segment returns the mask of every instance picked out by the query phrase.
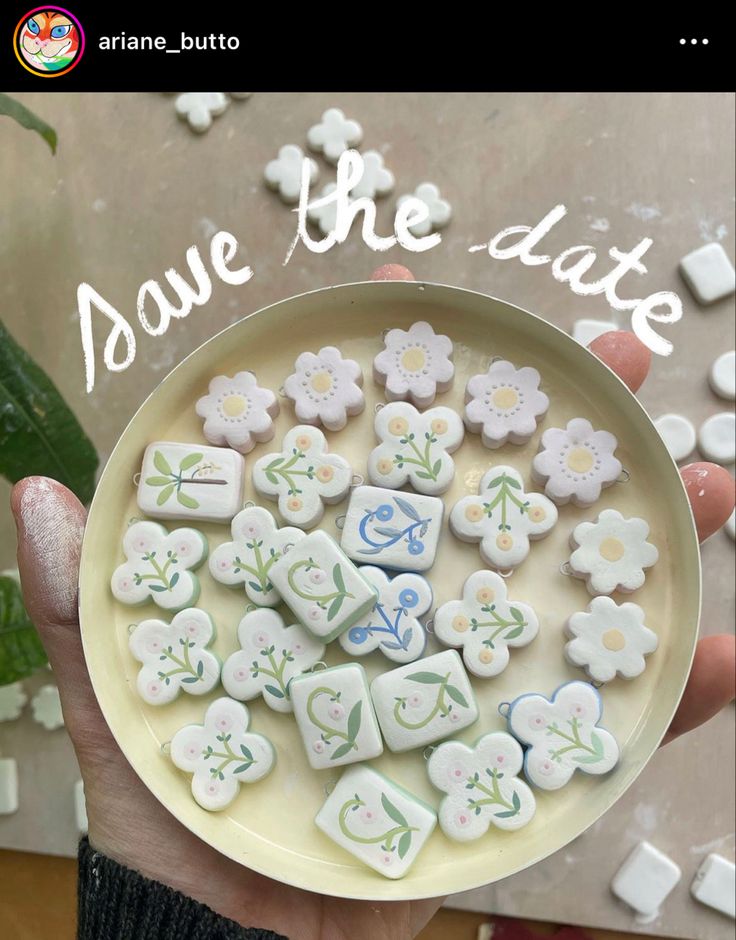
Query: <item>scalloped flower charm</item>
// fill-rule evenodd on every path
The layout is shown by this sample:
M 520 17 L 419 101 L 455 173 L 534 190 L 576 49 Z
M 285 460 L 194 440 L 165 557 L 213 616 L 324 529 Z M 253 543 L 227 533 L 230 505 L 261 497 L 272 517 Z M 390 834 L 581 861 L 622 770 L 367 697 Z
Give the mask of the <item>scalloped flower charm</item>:
M 249 371 L 242 371 L 231 377 L 218 375 L 209 382 L 209 393 L 198 400 L 195 409 L 198 416 L 205 419 L 203 430 L 205 438 L 215 445 L 231 447 L 241 453 L 246 453 L 253 449 L 258 442 L 266 442 L 274 437 L 273 418 L 279 414 L 279 403 L 273 391 L 258 386 L 255 375 Z
M 303 162 L 305 155 L 300 146 L 288 143 L 280 148 L 277 157 L 269 162 L 265 167 L 264 178 L 267 186 L 278 192 L 283 202 L 290 204 L 298 202 L 300 196 Z M 310 186 L 316 182 L 319 172 L 317 164 L 313 159 L 309 158 L 309 178 Z
M 480 542 L 480 554 L 486 564 L 501 571 L 513 570 L 523 562 L 529 553 L 530 541 L 544 538 L 557 522 L 558 513 L 554 504 L 542 494 L 524 492 L 522 476 L 511 466 L 494 466 L 481 478 L 478 496 L 464 496 L 453 506 L 449 521 L 452 532 L 463 541 Z
M 211 703 L 204 716 L 204 723 L 187 725 L 175 733 L 170 746 L 170 757 L 176 767 L 192 775 L 191 788 L 194 799 L 204 809 L 217 812 L 227 807 L 238 794 L 241 784 L 253 783 L 265 777 L 275 766 L 276 754 L 272 744 L 265 736 L 248 731 L 251 717 L 245 705 L 223 696 Z
M 575 418 L 569 421 L 565 429 L 549 428 L 542 435 L 539 453 L 533 458 L 532 477 L 536 483 L 545 484 L 545 494 L 560 506 L 571 501 L 577 506 L 584 507 L 592 505 L 600 496 L 602 489 L 616 482 L 622 471 L 622 463 L 613 455 L 619 443 L 614 435 L 604 430 L 594 430 L 590 422 L 582 418 Z
M 548 396 L 539 390 L 540 374 L 536 369 L 529 367 L 516 368 L 511 362 L 500 360 L 491 364 L 486 373 L 475 375 L 468 380 L 465 396 L 466 403 L 464 417 L 466 426 L 471 433 L 481 434 L 484 446 L 493 449 L 500 447 L 508 442 L 519 445 L 526 443 L 534 433 L 539 422 L 546 413 L 549 406 Z
M 398 328 L 389 330 L 384 336 L 384 349 L 375 356 L 373 367 L 375 382 L 386 387 L 386 396 L 389 401 L 409 400 L 419 408 L 430 406 L 438 393 L 449 390 L 454 378 L 453 343 L 446 335 L 436 333 L 430 324 L 424 321 L 417 321 L 406 331 Z
M 602 699 L 593 686 L 583 681 L 572 681 L 559 688 L 549 700 L 541 694 L 525 694 L 510 703 L 506 714 L 509 730 L 522 744 L 527 745 L 524 766 L 525 775 L 530 782 L 541 789 L 556 790 L 567 784 L 576 770 L 593 775 L 608 773 L 618 763 L 619 747 L 613 735 L 597 725 L 602 715 Z
M 0 687 L 0 722 L 10 721 L 18 719 L 28 699 L 21 682 L 15 682 L 8 685 Z
M 461 842 L 467 842 L 483 837 L 491 826 L 508 831 L 518 830 L 530 822 L 536 812 L 536 801 L 530 788 L 519 776 L 523 763 L 523 751 L 517 741 L 506 732 L 493 732 L 482 736 L 473 748 L 455 741 L 439 744 L 428 759 L 427 768 L 430 781 L 439 790 L 446 794 L 441 801 L 438 814 L 441 829 L 448 838 Z
M 586 581 L 589 592 L 593 595 L 606 595 L 618 590 L 627 594 L 643 586 L 645 579 L 644 569 L 652 567 L 657 561 L 659 556 L 657 548 L 647 540 L 650 525 L 644 520 L 637 517 L 626 519 L 616 510 L 608 509 L 602 512 L 594 522 L 582 522 L 574 529 L 570 539 L 574 551 L 570 559 L 570 568 L 573 575 Z
M 58 688 L 54 685 L 49 684 L 40 688 L 31 700 L 32 718 L 49 732 L 65 726 Z
M 463 586 L 462 599 L 450 601 L 442 605 L 434 614 L 434 633 L 441 642 L 452 647 L 462 647 L 463 659 L 468 670 L 479 677 L 493 677 L 502 672 L 509 663 L 509 647 L 525 647 L 536 637 L 539 627 L 538 619 L 532 607 L 524 603 L 508 601 L 505 581 L 498 575 L 488 570 L 480 570 L 470 575 Z
M 357 121 L 347 118 L 342 110 L 338 108 L 330 108 L 324 112 L 319 123 L 310 127 L 307 137 L 309 147 L 318 152 L 322 152 L 326 160 L 332 163 L 337 163 L 341 154 L 348 149 L 356 146 L 362 141 L 363 135 L 362 127 Z
M 365 398 L 362 390 L 363 378 L 361 367 L 356 361 L 343 358 L 339 349 L 330 346 L 321 348 L 317 354 L 306 352 L 300 354 L 295 363 L 295 372 L 284 381 L 284 394 L 294 402 L 296 417 L 302 422 L 314 425 L 322 425 L 329 430 L 338 431 L 345 427 L 348 417 L 360 414 L 365 408 Z
M 397 202 L 399 207 L 409 198 L 417 199 L 426 206 L 426 218 L 409 225 L 409 230 L 417 237 L 427 236 L 434 230 L 442 228 L 449 223 L 452 215 L 452 208 L 450 203 L 442 197 L 439 188 L 431 182 L 425 182 L 418 185 L 413 193 L 401 196 Z
M 226 94 L 221 92 L 186 92 L 178 95 L 175 100 L 175 111 L 182 120 L 186 120 L 193 131 L 200 133 L 207 131 L 212 124 L 213 118 L 222 114 L 227 108 L 230 102 Z
M 385 167 L 382 154 L 374 150 L 370 150 L 361 154 L 363 167 L 363 171 L 360 180 L 350 189 L 350 196 L 354 198 L 367 197 L 372 199 L 389 194 L 394 189 L 395 181 L 393 173 Z
M 565 645 L 565 657 L 574 665 L 584 667 L 591 679 L 600 682 L 610 681 L 617 675 L 630 680 L 641 674 L 646 667 L 645 656 L 654 652 L 658 645 L 657 635 L 644 624 L 644 611 L 638 605 L 628 602 L 619 606 L 609 597 L 595 597 L 585 611 L 576 612 L 568 619 L 567 632 L 574 638 Z

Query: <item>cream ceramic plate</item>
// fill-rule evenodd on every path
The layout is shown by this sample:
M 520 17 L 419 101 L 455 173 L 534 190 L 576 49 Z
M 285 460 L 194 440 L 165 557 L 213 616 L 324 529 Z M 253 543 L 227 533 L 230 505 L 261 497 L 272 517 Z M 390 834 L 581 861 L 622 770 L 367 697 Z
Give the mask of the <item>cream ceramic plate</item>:
M 356 898 L 411 899 L 470 889 L 505 877 L 560 849 L 598 819 L 630 786 L 663 737 L 683 690 L 696 640 L 700 597 L 699 556 L 690 509 L 676 467 L 640 405 L 619 380 L 591 354 L 555 327 L 505 302 L 465 290 L 428 284 L 375 282 L 336 287 L 291 298 L 246 318 L 218 335 L 181 363 L 146 401 L 123 434 L 104 471 L 89 516 L 82 554 L 80 608 L 85 653 L 97 697 L 118 743 L 145 784 L 184 825 L 222 853 L 259 872 L 309 890 Z M 616 680 L 603 688 L 604 724 L 622 744 L 621 764 L 607 777 L 576 776 L 561 792 L 537 792 L 538 808 L 534 822 L 514 834 L 490 830 L 487 836 L 464 846 L 448 841 L 437 829 L 405 879 L 391 882 L 353 860 L 315 828 L 313 819 L 336 772 L 310 770 L 292 717 L 270 711 L 260 699 L 250 703 L 253 729 L 269 736 L 279 750 L 276 770 L 263 781 L 244 789 L 225 813 L 207 813 L 191 798 L 190 777 L 176 770 L 160 749 L 181 725 L 201 720 L 207 701 L 185 696 L 162 708 L 147 707 L 135 694 L 136 664 L 127 649 L 129 623 L 160 612 L 152 603 L 136 609 L 114 602 L 108 585 L 113 568 L 122 561 L 121 539 L 129 519 L 138 515 L 133 482 L 146 444 L 154 439 L 204 443 L 194 405 L 213 375 L 253 368 L 260 384 L 278 390 L 300 352 L 334 344 L 364 366 L 367 408 L 341 432 L 328 435 L 331 448 L 347 457 L 360 474 L 373 443 L 373 406 L 384 397 L 370 374 L 384 328 L 406 327 L 422 318 L 454 339 L 457 375 L 453 389 L 437 401 L 461 411 L 467 377 L 485 370 L 492 355 L 538 368 L 552 403 L 547 417 L 529 444 L 489 451 L 470 433 L 455 456 L 457 473 L 445 505 L 476 489 L 487 467 L 502 462 L 516 466 L 527 481 L 542 430 L 581 415 L 618 436 L 620 456 L 632 479 L 607 489 L 592 510 L 563 507 L 553 533 L 533 545 L 529 557 L 509 582 L 512 597 L 532 603 L 540 617 L 540 636 L 527 648 L 514 650 L 509 667 L 497 679 L 472 681 L 481 706 L 481 720 L 458 736 L 469 743 L 485 732 L 506 727 L 496 707 L 524 692 L 552 693 L 562 682 L 585 676 L 563 660 L 563 623 L 590 601 L 584 582 L 561 575 L 559 567 L 569 556 L 568 537 L 575 524 L 607 507 L 647 518 L 661 558 L 633 599 L 642 606 L 661 643 L 641 676 L 630 682 Z M 445 528 L 436 562 L 429 575 L 438 605 L 458 595 L 465 576 L 481 566 L 477 546 L 460 543 Z M 213 614 L 218 630 L 216 652 L 223 658 L 236 648 L 235 628 L 246 607 L 245 594 L 213 582 L 204 566 L 200 606 Z M 382 756 L 374 766 L 435 806 L 441 796 L 428 784 L 422 753 Z M 284 401 L 274 441 L 258 446 L 245 463 L 275 448 L 295 420 L 289 403 Z M 229 538 L 229 526 L 203 525 L 211 549 Z M 390 665 L 380 653 L 361 659 L 372 676 Z M 321 527 L 338 536 L 334 523 L 343 505 L 328 508 Z M 347 660 L 336 642 L 325 655 L 330 665 Z M 246 499 L 255 497 L 247 471 Z

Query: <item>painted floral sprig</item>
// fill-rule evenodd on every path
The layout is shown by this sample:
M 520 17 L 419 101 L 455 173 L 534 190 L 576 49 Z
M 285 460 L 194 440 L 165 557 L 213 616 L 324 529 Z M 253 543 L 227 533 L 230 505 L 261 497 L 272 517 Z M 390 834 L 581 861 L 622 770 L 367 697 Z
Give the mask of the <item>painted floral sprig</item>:
M 503 773 L 494 768 L 486 768 L 485 773 L 489 778 L 489 782 L 481 778 L 480 773 L 476 771 L 472 776 L 467 778 L 466 789 L 483 793 L 486 797 L 478 798 L 468 797 L 468 808 L 473 810 L 477 816 L 481 814 L 483 805 L 498 805 L 505 808 L 493 814 L 496 818 L 510 818 L 518 815 L 521 809 L 521 802 L 518 793 L 514 791 L 510 802 L 504 799 L 499 788 L 498 781 L 504 777 Z
M 428 713 L 417 721 L 407 721 L 404 715 L 407 705 L 412 708 L 418 708 L 424 704 L 422 696 L 418 693 L 407 696 L 395 697 L 394 718 L 399 725 L 409 730 L 415 730 L 426 727 L 438 714 L 441 718 L 447 718 L 451 721 L 457 720 L 453 711 L 453 702 L 464 708 L 468 708 L 468 702 L 460 690 L 449 682 L 451 675 L 450 671 L 444 675 L 430 672 L 418 672 L 406 677 L 407 680 L 426 685 L 437 685 L 436 696 Z
M 397 852 L 399 858 L 403 859 L 411 848 L 412 833 L 420 830 L 416 827 L 411 827 L 403 815 L 384 793 L 381 794 L 381 804 L 386 815 L 395 825 L 391 826 L 375 836 L 360 835 L 349 828 L 347 814 L 357 812 L 363 808 L 361 815 L 363 822 L 371 825 L 375 819 L 374 812 L 366 808 L 366 802 L 361 799 L 358 793 L 355 793 L 354 798 L 346 801 L 341 808 L 338 815 L 338 822 L 341 832 L 350 840 L 363 845 L 380 844 L 381 850 L 387 853 Z
M 359 534 L 368 547 L 359 549 L 360 554 L 371 555 L 377 554 L 401 541 L 405 541 L 410 554 L 419 556 L 424 550 L 424 544 L 421 540 L 427 533 L 431 518 L 422 518 L 418 511 L 405 499 L 395 495 L 393 501 L 401 513 L 409 520 L 408 524 L 402 524 L 390 526 L 384 525 L 394 517 L 394 508 L 387 504 L 382 504 L 374 510 L 367 509 L 359 524 Z M 376 522 L 382 523 L 376 526 Z
M 221 743 L 223 749 L 215 750 L 211 744 L 207 744 L 202 752 L 203 761 L 208 761 L 212 758 L 219 759 L 220 763 L 209 767 L 209 772 L 213 778 L 225 781 L 224 771 L 234 762 L 240 762 L 238 766 L 229 770 L 231 776 L 236 776 L 249 770 L 256 762 L 250 749 L 244 743 L 239 745 L 240 754 L 235 753 L 229 745 L 233 734 L 224 733 L 216 735 L 216 741 Z
M 336 739 L 343 741 L 330 755 L 332 760 L 340 759 L 352 751 L 359 749 L 356 741 L 361 727 L 362 699 L 358 699 L 349 712 L 345 725 L 329 725 L 315 713 L 315 704 L 320 697 L 327 696 L 329 703 L 327 710 L 328 717 L 335 722 L 341 722 L 346 716 L 345 709 L 340 701 L 341 693 L 328 687 L 318 687 L 311 692 L 307 699 L 306 708 L 307 714 L 311 722 L 321 731 L 320 739 L 328 747 L 334 744 Z
M 334 564 L 331 574 L 333 590 L 324 590 L 320 593 L 316 590 L 311 590 L 297 582 L 297 572 L 302 571 L 309 576 L 309 581 L 316 587 L 328 584 L 328 577 L 311 556 L 307 559 L 299 560 L 288 568 L 287 579 L 291 590 L 300 598 L 313 601 L 316 608 L 327 611 L 327 622 L 331 621 L 337 616 L 344 601 L 348 598 L 354 599 L 354 595 L 346 590 L 342 569 L 339 563 Z
M 148 485 L 161 488 L 156 501 L 158 506 L 163 506 L 174 493 L 178 502 L 189 509 L 197 509 L 200 505 L 199 501 L 184 491 L 182 487 L 192 485 L 227 485 L 228 481 L 224 479 L 209 478 L 208 475 L 222 468 L 211 462 L 203 462 L 204 453 L 196 452 L 189 454 L 180 461 L 178 470 L 174 471 L 162 451 L 156 450 L 154 454 L 154 465 L 161 475 L 148 476 L 144 482 Z M 189 477 L 183 476 L 188 470 L 193 470 Z

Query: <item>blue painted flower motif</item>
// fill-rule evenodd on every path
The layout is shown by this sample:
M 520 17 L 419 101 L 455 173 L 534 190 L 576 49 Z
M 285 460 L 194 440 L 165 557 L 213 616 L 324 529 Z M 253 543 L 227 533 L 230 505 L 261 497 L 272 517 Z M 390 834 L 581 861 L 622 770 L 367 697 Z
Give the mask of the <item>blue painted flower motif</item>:
M 424 543 L 416 539 L 412 539 L 408 545 L 408 550 L 411 555 L 417 555 L 421 554 L 424 550 Z
M 424 551 L 424 543 L 420 540 L 427 532 L 432 518 L 422 518 L 415 508 L 405 499 L 395 495 L 393 500 L 400 513 L 407 518 L 407 523 L 401 527 L 401 522 L 397 526 L 375 525 L 393 519 L 396 510 L 390 505 L 385 503 L 372 510 L 367 509 L 359 525 L 360 536 L 368 547 L 359 550 L 362 555 L 378 555 L 384 550 L 402 541 L 406 542 L 409 553 L 417 556 Z
M 378 520 L 382 521 L 387 521 L 391 519 L 393 515 L 393 508 L 387 504 L 381 504 L 375 511 L 375 515 Z
M 412 589 L 403 589 L 399 595 L 399 601 L 403 608 L 412 608 L 416 606 L 419 600 L 419 597 L 416 591 Z
M 368 630 L 363 627 L 355 627 L 349 630 L 349 635 L 350 641 L 356 644 L 361 644 L 365 642 L 368 637 Z

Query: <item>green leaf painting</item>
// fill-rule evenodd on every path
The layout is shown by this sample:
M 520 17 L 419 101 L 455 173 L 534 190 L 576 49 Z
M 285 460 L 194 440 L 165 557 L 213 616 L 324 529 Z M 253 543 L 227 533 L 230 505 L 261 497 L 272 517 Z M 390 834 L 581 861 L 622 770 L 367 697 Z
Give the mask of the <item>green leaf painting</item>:
M 26 678 L 39 668 L 46 664 L 47 658 L 37 633 L 24 608 L 19 586 L 13 578 L 0 576 L 0 687 Z

